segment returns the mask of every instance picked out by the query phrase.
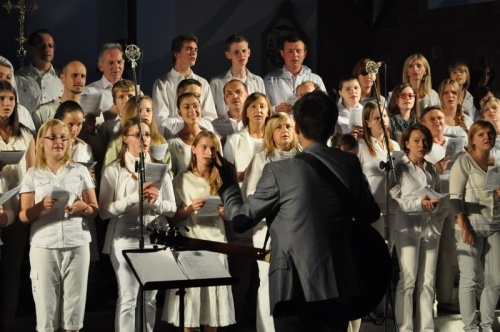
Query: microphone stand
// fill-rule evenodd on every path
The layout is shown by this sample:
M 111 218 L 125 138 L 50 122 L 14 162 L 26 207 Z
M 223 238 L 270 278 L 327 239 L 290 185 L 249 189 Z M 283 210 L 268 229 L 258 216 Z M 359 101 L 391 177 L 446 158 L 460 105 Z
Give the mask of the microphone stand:
M 396 181 L 396 179 L 393 160 L 390 151 L 389 138 L 385 126 L 379 93 L 378 93 L 376 77 L 378 70 L 377 68 L 375 71 L 369 74 L 372 75 L 373 84 L 372 89 L 374 90 L 378 108 L 381 124 L 383 128 L 384 140 L 387 154 L 386 157 L 386 162 L 381 161 L 379 167 L 386 172 L 386 179 L 385 202 L 386 204 L 384 216 L 384 239 L 388 247 L 390 257 L 392 257 L 393 244 L 392 246 L 389 225 L 389 207 L 390 197 L 389 192 L 390 184 Z M 389 285 L 386 293 L 384 309 L 384 317 L 383 319 L 385 332 L 387 332 L 387 316 L 390 302 L 391 305 L 394 319 L 395 330 L 398 331 L 394 310 L 394 304 L 392 300 L 391 285 Z
M 128 45 L 125 53 L 128 59 L 131 63 L 135 93 L 136 106 L 140 138 L 141 150 L 139 154 L 139 159 L 135 165 L 135 169 L 138 174 L 139 210 L 139 225 L 140 229 L 139 248 L 140 250 L 144 250 L 144 203 L 143 199 L 145 178 L 145 162 L 144 141 L 141 124 L 140 103 L 136 72 L 137 61 L 140 56 L 140 52 L 138 48 L 131 54 L 127 51 L 129 47 L 134 47 L 134 45 Z M 141 285 L 139 289 L 137 304 L 139 315 L 139 323 L 140 331 L 146 331 L 144 315 L 145 317 L 144 308 L 145 310 L 144 299 L 144 293 Z

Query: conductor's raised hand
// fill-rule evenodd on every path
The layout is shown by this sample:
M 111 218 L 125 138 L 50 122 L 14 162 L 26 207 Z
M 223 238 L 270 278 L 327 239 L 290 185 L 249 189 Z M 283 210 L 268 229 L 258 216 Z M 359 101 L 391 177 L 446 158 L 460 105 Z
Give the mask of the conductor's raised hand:
M 231 184 L 238 183 L 236 172 L 234 165 L 224 158 L 222 156 L 219 151 L 218 153 L 217 151 L 216 156 L 214 163 L 215 166 L 218 170 L 224 187 L 230 186 Z

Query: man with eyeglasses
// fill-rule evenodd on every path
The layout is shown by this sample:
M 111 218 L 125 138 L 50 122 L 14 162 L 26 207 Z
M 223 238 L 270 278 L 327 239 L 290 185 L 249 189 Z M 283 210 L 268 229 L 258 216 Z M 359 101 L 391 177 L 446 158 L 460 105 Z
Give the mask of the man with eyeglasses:
M 26 107 L 30 113 L 34 113 L 38 106 L 56 99 L 63 94 L 63 86 L 59 78 L 59 71 L 54 68 L 52 64 L 55 50 L 55 43 L 52 34 L 46 29 L 40 29 L 35 31 L 28 37 L 28 50 L 31 57 L 31 62 L 29 66 L 22 68 L 16 72 L 16 79 L 20 104 Z
M 224 85 L 223 90 L 224 101 L 228 109 L 224 115 L 212 121 L 213 126 L 217 135 L 219 135 L 223 144 L 227 136 L 243 129 L 242 117 L 244 104 L 249 94 L 248 94 L 246 85 L 240 79 L 232 79 Z
M 292 104 L 298 99 L 295 95 L 298 85 L 307 80 L 318 84 L 321 90 L 326 92 L 326 88 L 320 76 L 316 74 L 312 73 L 311 69 L 304 65 L 303 62 L 307 55 L 307 48 L 302 38 L 297 35 L 290 35 L 285 37 L 279 53 L 284 60 L 284 66 L 274 71 L 267 74 L 264 78 L 266 92 L 272 104 L 273 112 L 283 112 L 292 114 Z
M 191 69 L 196 63 L 198 51 L 198 39 L 195 35 L 189 34 L 176 36 L 172 41 L 171 50 L 173 67 L 169 73 L 159 78 L 154 82 L 152 94 L 157 126 L 170 127 L 175 127 L 175 123 L 182 123 L 182 118 L 178 115 L 176 104 L 177 96 L 176 92 L 178 84 L 185 79 L 194 79 L 198 81 L 202 84 L 201 102 L 202 110 L 202 118 L 212 121 L 213 119 L 217 118 L 217 114 L 211 90 L 207 80 L 195 74 Z
M 221 117 L 226 117 L 228 109 L 223 89 L 226 83 L 232 80 L 237 79 L 241 80 L 246 86 L 248 93 L 258 92 L 265 93 L 264 83 L 262 78 L 250 72 L 246 67 L 251 54 L 248 41 L 244 36 L 238 35 L 231 35 L 226 41 L 225 57 L 231 61 L 231 67 L 228 71 L 214 77 L 210 80 L 210 87 L 213 95 L 218 116 Z

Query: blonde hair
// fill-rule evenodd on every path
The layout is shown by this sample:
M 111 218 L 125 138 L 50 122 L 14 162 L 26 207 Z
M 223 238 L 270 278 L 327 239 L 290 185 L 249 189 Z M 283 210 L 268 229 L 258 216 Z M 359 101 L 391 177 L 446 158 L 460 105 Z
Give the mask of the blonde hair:
M 370 115 L 374 112 L 378 112 L 378 107 L 377 103 L 370 101 L 365 104 L 363 108 L 362 114 L 363 124 L 363 129 L 364 133 L 363 138 L 366 144 L 371 156 L 376 156 L 376 152 L 371 138 L 372 134 L 371 128 L 368 127 L 367 123 L 370 119 Z M 394 151 L 394 147 L 391 140 L 389 140 L 389 151 L 392 152 Z M 385 130 L 388 138 L 390 138 L 390 131 L 386 129 Z M 380 120 L 382 125 L 383 121 L 382 118 Z M 380 108 L 385 108 L 382 104 Z M 393 96 L 394 97 L 399 98 L 399 96 Z
M 419 86 L 417 91 L 417 97 L 420 99 L 424 98 L 426 95 L 430 95 L 432 88 L 431 73 L 430 66 L 427 60 L 423 55 L 418 53 L 419 54 L 414 54 L 409 56 L 405 61 L 403 68 L 402 75 L 402 81 L 406 83 L 410 83 L 410 79 L 407 73 L 410 66 L 412 62 L 416 60 L 420 60 L 423 64 L 427 73 L 422 77 L 422 82 Z
M 218 170 L 213 163 L 210 167 L 210 175 L 208 180 L 209 184 L 209 191 L 210 195 L 217 195 L 218 189 L 222 186 L 222 181 Z M 212 139 L 214 143 L 216 152 L 221 153 L 221 147 L 220 142 L 216 135 L 208 130 L 203 130 L 197 134 L 193 140 L 192 147 L 196 147 L 199 143 L 201 139 L 206 138 Z M 191 151 L 191 159 L 188 168 L 189 171 L 193 172 L 197 170 L 197 164 L 196 155 Z
M 134 117 L 138 117 L 137 100 L 139 104 L 144 100 L 149 100 L 153 108 L 153 102 L 152 98 L 146 95 L 147 96 L 135 96 L 130 98 L 127 102 L 124 108 L 122 116 L 120 122 L 120 133 L 124 127 L 128 120 Z M 156 125 L 154 113 L 154 108 L 153 113 L 151 124 L 149 125 L 151 132 L 151 145 L 156 145 L 165 144 L 166 142 L 165 138 L 159 133 Z
M 493 146 L 497 136 L 496 130 L 493 124 L 490 122 L 486 120 L 477 120 L 472 124 L 468 133 L 468 140 L 470 149 L 475 150 L 475 145 L 474 147 L 473 140 L 474 136 L 479 130 L 484 129 L 490 129 L 490 130 L 494 135 L 493 139 L 492 137 L 493 144 Z
M 438 94 L 440 99 L 441 105 L 443 105 L 443 98 L 446 86 L 451 85 L 456 92 L 457 97 L 457 101 L 458 101 L 460 90 L 460 88 L 457 82 L 451 79 L 444 79 L 439 86 L 438 90 Z M 467 132 L 468 130 L 466 126 L 465 116 L 465 112 L 461 104 L 457 102 L 457 107 L 454 118 L 455 122 Z
M 56 126 L 60 126 L 66 129 L 69 139 L 69 130 L 65 124 L 65 123 L 60 120 L 56 119 L 52 119 L 44 123 L 40 128 L 38 132 L 37 139 L 37 145 L 35 155 L 35 168 L 46 169 L 47 167 L 45 152 L 43 146 L 39 142 L 43 140 L 49 129 Z M 71 147 L 68 139 L 66 150 L 63 157 L 62 164 L 64 164 L 72 160 L 71 153 Z
M 295 124 L 292 117 L 286 113 L 278 112 L 270 117 L 267 121 L 265 128 L 262 147 L 261 151 L 267 150 L 267 156 L 273 155 L 276 148 L 273 136 L 275 130 L 281 123 L 287 121 L 285 120 L 290 120 L 292 127 L 290 131 L 293 136 L 291 144 L 291 149 L 298 150 L 298 144 L 297 137 L 294 133 L 293 128 Z

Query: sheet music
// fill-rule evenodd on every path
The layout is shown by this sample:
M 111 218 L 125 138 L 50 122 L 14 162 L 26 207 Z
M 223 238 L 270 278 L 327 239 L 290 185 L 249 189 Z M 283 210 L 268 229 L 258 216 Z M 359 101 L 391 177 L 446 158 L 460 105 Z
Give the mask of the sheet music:
M 219 259 L 217 253 L 206 251 L 183 251 L 178 253 L 178 259 L 179 266 L 188 277 L 190 279 L 198 279 L 217 278 L 232 277 Z
M 451 167 L 456 160 L 464 153 L 465 139 L 465 137 L 448 137 L 447 140 L 446 152 L 446 156 L 450 156 L 450 161 L 449 161 L 447 169 L 451 169 Z
M 152 182 L 159 190 L 167 175 L 168 177 L 168 166 L 167 164 L 157 163 L 146 163 L 145 166 L 145 181 L 148 182 Z
M 486 178 L 483 189 L 486 190 L 495 190 L 499 188 L 500 188 L 500 166 L 494 166 L 492 167 L 488 167 L 488 172 L 487 170 Z
M 156 145 L 151 145 L 150 148 L 150 153 L 152 158 L 159 161 L 163 161 L 164 158 L 168 148 L 168 143 L 164 143 L 166 144 Z
M 218 208 L 219 205 L 223 205 L 221 198 L 218 196 L 214 196 L 210 195 L 206 197 L 205 198 L 205 203 L 203 207 L 198 211 L 197 215 L 198 217 L 202 216 L 206 217 L 213 216 L 217 216 L 219 215 Z
M 350 108 L 349 122 L 348 127 L 349 132 L 350 132 L 357 126 L 362 126 L 362 108 L 356 108 L 352 107 L 354 108 Z
M 143 253 L 127 253 L 128 258 L 133 262 L 134 269 L 143 285 L 149 282 L 156 282 L 167 281 L 184 280 L 188 279 L 178 266 L 176 259 L 170 249 L 153 252 Z
M 0 205 L 2 205 L 10 199 L 19 193 L 21 186 L 18 186 L 2 194 L 0 194 Z
M 80 105 L 84 111 L 85 114 L 91 114 L 96 116 L 97 118 L 101 113 L 101 112 L 103 101 L 103 97 L 102 93 L 87 93 L 81 95 Z
M 3 150 L 5 151 L 0 151 L 0 163 L 5 164 L 18 164 L 21 160 L 25 153 L 25 150 Z
M 437 192 L 431 188 L 429 187 L 423 187 L 413 192 L 413 196 L 420 198 L 425 195 L 426 195 L 431 199 L 441 199 L 445 197 L 450 194 L 442 194 Z

